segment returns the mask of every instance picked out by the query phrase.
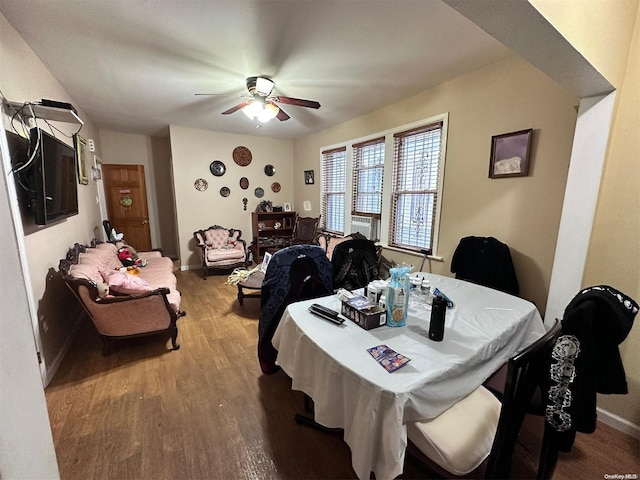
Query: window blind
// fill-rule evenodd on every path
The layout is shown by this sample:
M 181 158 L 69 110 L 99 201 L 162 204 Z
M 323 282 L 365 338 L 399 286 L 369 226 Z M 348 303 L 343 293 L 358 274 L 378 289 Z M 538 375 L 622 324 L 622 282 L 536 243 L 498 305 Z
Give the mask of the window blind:
M 432 253 L 436 211 L 439 194 L 438 189 L 439 181 L 442 127 L 442 121 L 426 126 L 394 134 L 394 159 L 392 197 L 392 209 L 389 236 L 390 244 L 398 247 L 418 250 L 425 249 Z
M 346 146 L 339 148 L 322 152 L 322 183 L 321 192 L 322 204 L 321 208 L 322 218 L 322 226 L 325 230 L 336 233 L 343 234 L 345 229 L 344 227 L 345 207 L 346 183 Z
M 385 138 L 382 137 L 368 141 L 352 145 L 354 161 L 352 199 L 352 213 L 370 215 L 379 217 L 381 212 L 383 177 L 384 160 L 385 150 Z

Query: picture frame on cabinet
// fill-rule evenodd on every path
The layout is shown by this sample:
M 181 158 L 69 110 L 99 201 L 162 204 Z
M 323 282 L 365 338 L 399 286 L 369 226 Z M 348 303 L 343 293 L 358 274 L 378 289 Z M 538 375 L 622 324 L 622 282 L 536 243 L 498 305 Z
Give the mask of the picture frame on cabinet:
M 291 212 L 292 210 L 292 208 L 291 203 L 284 203 L 283 206 L 285 212 Z
M 260 269 L 262 273 L 266 273 L 267 268 L 272 256 L 272 254 L 268 252 L 265 252 L 264 255 L 260 268 Z

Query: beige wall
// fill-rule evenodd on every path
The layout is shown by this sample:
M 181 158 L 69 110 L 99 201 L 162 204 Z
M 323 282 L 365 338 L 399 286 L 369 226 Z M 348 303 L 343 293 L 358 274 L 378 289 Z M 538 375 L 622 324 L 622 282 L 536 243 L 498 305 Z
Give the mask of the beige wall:
M 318 172 L 321 147 L 382 131 L 449 111 L 449 129 L 438 255 L 445 257 L 444 263 L 432 262 L 432 271 L 450 276 L 450 259 L 460 238 L 469 235 L 494 236 L 510 246 L 521 286 L 521 295 L 535 303 L 544 313 L 576 117 L 578 99 L 520 59 L 513 57 L 441 85 L 424 93 L 326 131 L 297 140 L 295 144 L 295 158 L 296 208 L 301 208 L 303 200 L 311 200 L 314 214 L 319 213 L 319 175 L 315 186 L 302 185 L 303 169 L 314 169 Z M 503 179 L 488 179 L 488 165 L 492 135 L 527 129 L 534 128 L 530 173 L 527 177 Z M 397 261 L 410 261 L 419 266 L 420 259 L 386 251 L 384 255 Z
M 0 303 L 2 310 L 0 317 L 0 330 L 3 334 L 3 345 L 0 351 L 0 429 L 0 478 L 38 478 L 55 479 L 59 476 L 44 392 L 34 344 L 27 297 L 26 284 L 21 268 L 20 260 L 17 255 L 1 255 L 0 260 Z M 0 231 L 0 242 L 5 252 L 17 250 L 16 232 L 10 220 L 12 216 L 7 193 L 8 178 L 4 175 L 0 182 L 0 218 L 6 221 Z M 5 159 L 3 151 L 0 158 Z M 5 131 L 0 127 L 0 134 Z
M 25 296 L 19 287 L 21 274 L 15 272 L 16 262 L 2 262 L 0 286 L 4 295 L 14 291 L 15 297 L 3 297 L 2 331 L 9 356 L 16 348 L 20 349 L 9 364 L 3 361 L 2 387 L 0 391 L 2 420 L 2 456 L 0 463 L 0 477 L 5 478 L 58 478 L 58 473 L 41 383 L 37 375 L 37 362 L 33 346 L 34 338 Z M 90 180 L 88 185 L 78 187 L 79 214 L 57 224 L 43 228 L 24 237 L 25 253 L 28 265 L 23 271 L 27 287 L 33 294 L 36 320 L 41 342 L 42 354 L 49 380 L 72 338 L 71 333 L 81 316 L 81 311 L 67 289 L 54 273 L 69 247 L 76 242 L 89 242 L 101 229 L 99 210 L 96 202 L 97 190 L 95 182 Z M 74 103 L 73 99 L 58 83 L 4 17 L 0 13 L 0 90 L 9 100 L 18 102 L 33 101 L 45 98 Z M 97 138 L 97 131 L 81 110 L 80 115 L 86 122 L 80 134 L 86 138 Z M 67 135 L 74 133 L 78 125 L 54 122 L 55 126 Z M 8 198 L 2 195 L 2 222 L 10 222 Z M 3 245 L 10 255 L 17 255 L 15 242 L 4 242 L 9 237 L 3 237 Z M 57 131 L 56 135 L 71 145 L 71 140 Z M 10 227 L 4 226 L 10 237 L 16 238 Z M 4 299 L 18 303 L 14 305 L 5 305 Z M 4 126 L 9 128 L 8 119 L 3 117 Z M 13 177 L 6 177 L 6 182 L 13 182 Z M 6 322 L 15 322 L 14 328 Z
M 66 302 L 76 305 L 68 290 L 53 274 L 57 269 L 60 260 L 75 242 L 87 243 L 102 230 L 97 200 L 97 184 L 90 179 L 89 185 L 78 185 L 79 214 L 51 226 L 43 227 L 25 237 L 26 254 L 28 259 L 28 272 L 37 309 L 38 327 L 41 336 L 43 357 L 48 369 L 52 369 L 62 358 L 61 354 L 70 339 L 70 333 L 80 314 L 80 310 L 59 311 L 58 307 Z M 73 98 L 64 90 L 4 17 L 0 14 L 0 89 L 9 100 L 18 102 L 35 101 L 45 98 L 73 103 Z M 71 123 L 53 122 L 64 133 L 54 132 L 57 137 L 70 144 L 72 139 L 64 137 L 77 131 L 79 126 Z M 80 133 L 85 138 L 97 138 L 97 131 L 84 113 L 80 110 L 78 115 L 86 121 Z M 4 118 L 5 127 L 9 126 L 8 119 Z M 49 128 L 42 122 L 42 128 Z
M 170 144 L 168 138 L 154 137 L 102 129 L 99 131 L 103 154 L 102 161 L 106 164 L 131 164 L 144 166 L 150 224 L 150 228 L 152 247 L 162 249 L 165 255 L 177 257 L 178 251 L 175 210 L 175 205 L 173 199 L 173 187 Z
M 151 137 L 145 135 L 124 133 L 101 129 L 99 133 L 102 147 L 102 162 L 108 164 L 143 165 L 144 169 L 150 225 L 151 241 L 153 248 L 160 248 L 160 233 L 157 203 L 157 196 L 155 178 L 155 166 L 152 148 Z
M 618 91 L 617 104 L 592 235 L 582 286 L 609 284 L 640 301 L 640 158 L 640 50 L 640 8 L 636 15 L 635 29 L 625 76 Z M 640 424 L 640 338 L 640 317 L 636 317 L 636 323 L 627 339 L 620 347 L 621 354 L 626 371 L 630 394 L 626 396 L 613 395 L 609 396 L 599 395 L 598 405 L 639 426 Z
M 170 135 L 178 225 L 181 264 L 183 269 L 196 268 L 201 265 L 200 253 L 193 239 L 193 232 L 216 224 L 229 228 L 242 229 L 242 237 L 249 244 L 251 240 L 251 214 L 261 200 L 271 200 L 274 205 L 281 205 L 285 202 L 293 203 L 293 142 L 289 140 L 230 134 L 171 126 Z M 237 146 L 246 146 L 252 153 L 252 162 L 245 168 L 233 162 L 232 153 Z M 214 160 L 221 160 L 226 165 L 226 173 L 218 178 L 210 173 L 209 166 Z M 208 189 L 202 193 L 194 188 L 194 181 L 203 177 L 208 183 Z M 274 165 L 276 173 L 270 177 L 265 174 L 264 167 L 268 164 Z M 241 177 L 249 178 L 249 189 L 240 189 L 239 182 Z M 231 192 L 227 198 L 220 196 L 220 189 L 226 185 Z M 253 194 L 256 187 L 261 187 L 265 193 L 263 198 L 258 198 Z M 270 187 L 275 182 L 281 183 L 281 191 L 275 194 Z M 242 198 L 248 198 L 247 211 L 243 210 Z
M 574 0 L 570 2 L 554 0 L 528 0 L 532 5 L 604 76 L 616 87 L 621 86 L 625 75 L 634 28 L 636 11 L 638 7 L 638 0 Z
M 162 249 L 165 255 L 177 258 L 179 249 L 175 203 L 175 195 L 173 185 L 173 175 L 170 142 L 168 137 L 151 137 L 151 142 L 152 154 L 154 161 L 154 179 L 157 193 L 156 204 L 158 219 L 158 232 L 159 236 L 158 247 Z

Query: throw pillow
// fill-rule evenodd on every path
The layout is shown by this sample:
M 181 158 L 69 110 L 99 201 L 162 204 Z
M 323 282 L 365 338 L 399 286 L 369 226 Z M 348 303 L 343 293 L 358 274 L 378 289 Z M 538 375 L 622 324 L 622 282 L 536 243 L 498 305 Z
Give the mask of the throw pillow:
M 122 294 L 141 294 L 146 293 L 152 290 L 151 286 L 146 281 L 139 277 L 116 270 L 111 271 L 100 271 L 101 274 L 104 280 L 109 286 L 109 291 Z

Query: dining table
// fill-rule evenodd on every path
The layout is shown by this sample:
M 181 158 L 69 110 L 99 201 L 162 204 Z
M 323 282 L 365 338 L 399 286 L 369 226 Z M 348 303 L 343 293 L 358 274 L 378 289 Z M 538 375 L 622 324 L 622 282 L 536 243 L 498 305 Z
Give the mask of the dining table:
M 381 326 L 368 331 L 347 318 L 339 325 L 312 314 L 308 308 L 315 303 L 339 312 L 342 303 L 336 294 L 290 304 L 281 318 L 272 341 L 278 352 L 277 363 L 292 380 L 292 389 L 303 392 L 313 400 L 315 421 L 326 427 L 344 429 L 344 440 L 351 449 L 353 468 L 359 479 L 369 479 L 372 471 L 378 480 L 395 478 L 402 473 L 407 442 L 406 424 L 434 418 L 476 389 L 515 354 L 545 334 L 543 320 L 534 304 L 522 298 L 466 281 L 425 272 L 417 274 L 427 280 L 433 292 L 436 288 L 450 299 L 450 308 L 446 308 L 444 334 L 442 341 L 430 340 L 428 335 L 431 311 L 427 295 L 420 291 L 410 292 L 406 325 L 399 327 Z M 368 349 L 383 345 L 409 359 L 400 369 L 390 372 L 375 360 Z

